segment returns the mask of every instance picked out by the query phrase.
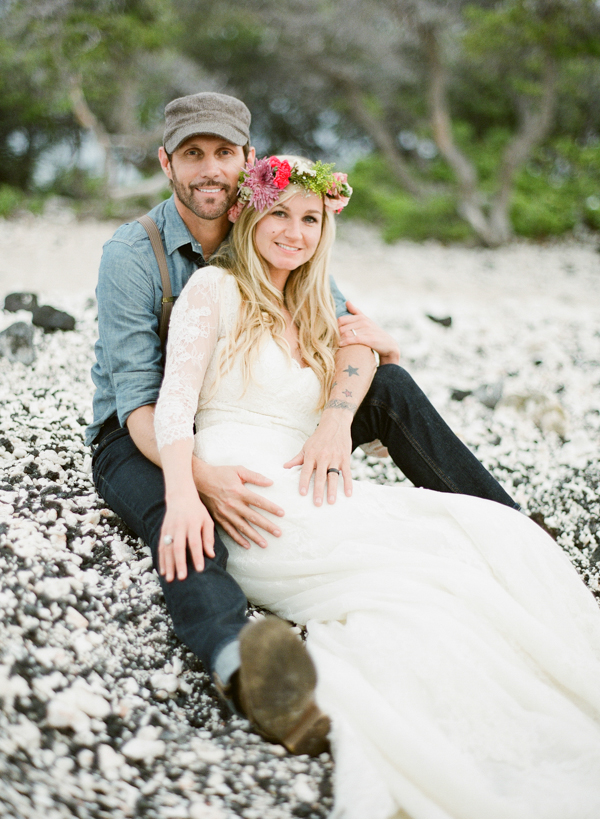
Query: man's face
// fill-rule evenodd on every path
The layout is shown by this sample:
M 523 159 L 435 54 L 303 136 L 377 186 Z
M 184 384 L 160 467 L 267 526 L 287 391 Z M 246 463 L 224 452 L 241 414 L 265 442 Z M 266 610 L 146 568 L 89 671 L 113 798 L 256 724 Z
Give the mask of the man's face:
M 224 216 L 236 200 L 239 174 L 246 161 L 242 147 L 228 142 L 220 137 L 206 135 L 192 136 L 178 147 L 172 155 L 170 164 L 164 149 L 160 148 L 159 157 L 164 171 L 172 182 L 175 195 L 182 204 L 198 217 L 207 220 L 213 220 Z

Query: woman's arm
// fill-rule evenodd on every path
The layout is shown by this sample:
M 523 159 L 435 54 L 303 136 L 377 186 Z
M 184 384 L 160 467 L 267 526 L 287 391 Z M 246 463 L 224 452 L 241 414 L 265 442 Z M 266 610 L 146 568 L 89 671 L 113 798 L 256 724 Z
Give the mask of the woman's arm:
M 297 456 L 284 465 L 285 469 L 302 464 L 299 487 L 300 494 L 307 494 L 312 474 L 315 473 L 313 493 L 314 504 L 322 505 L 326 483 L 328 504 L 336 503 L 338 476 L 335 472 L 326 473 L 330 467 L 339 469 L 347 497 L 352 494 L 350 459 L 352 449 L 351 434 L 351 424 L 356 411 L 370 387 L 376 368 L 373 352 L 370 348 L 362 345 L 354 345 L 346 349 L 339 348 L 336 354 L 336 371 L 331 392 L 317 429 L 306 442 Z
M 170 582 L 175 576 L 182 581 L 187 575 L 187 549 L 189 548 L 196 570 L 202 570 L 204 563 L 204 553 L 214 558 L 214 526 L 207 509 L 199 498 L 192 471 L 193 427 L 199 397 L 208 364 L 213 353 L 218 339 L 220 278 L 223 273 L 214 269 L 204 269 L 194 274 L 180 295 L 172 313 L 164 377 L 154 414 L 157 453 L 163 470 L 165 485 L 166 512 L 161 531 L 159 547 L 159 571 Z M 130 426 L 134 439 L 138 438 L 148 458 L 154 454 L 146 426 L 151 408 L 133 420 Z

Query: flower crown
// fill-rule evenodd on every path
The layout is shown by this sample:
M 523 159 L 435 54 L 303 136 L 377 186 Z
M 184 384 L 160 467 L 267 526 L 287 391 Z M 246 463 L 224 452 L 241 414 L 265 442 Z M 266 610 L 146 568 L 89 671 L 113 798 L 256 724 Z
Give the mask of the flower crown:
M 299 185 L 308 192 L 323 196 L 325 207 L 339 214 L 348 203 L 353 189 L 347 184 L 347 173 L 333 173 L 334 164 L 325 164 L 320 161 L 309 167 L 302 168 L 295 162 L 291 167 L 288 161 L 271 156 L 256 161 L 254 165 L 247 163 L 239 177 L 237 202 L 228 212 L 228 217 L 231 222 L 236 222 L 246 204 L 259 212 L 269 209 L 276 203 L 282 190 L 290 184 Z

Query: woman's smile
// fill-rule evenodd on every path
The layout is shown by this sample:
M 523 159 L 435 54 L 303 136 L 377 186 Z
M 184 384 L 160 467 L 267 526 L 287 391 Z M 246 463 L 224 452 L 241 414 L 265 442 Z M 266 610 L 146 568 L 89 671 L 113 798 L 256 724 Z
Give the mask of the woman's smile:
M 323 215 L 323 203 L 320 196 L 313 194 L 307 195 L 299 194 L 289 199 L 284 203 L 277 203 L 269 213 L 257 224 L 255 232 L 255 242 L 258 253 L 266 262 L 271 276 L 275 277 L 274 284 L 283 287 L 290 272 L 310 260 L 314 254 L 320 240 Z

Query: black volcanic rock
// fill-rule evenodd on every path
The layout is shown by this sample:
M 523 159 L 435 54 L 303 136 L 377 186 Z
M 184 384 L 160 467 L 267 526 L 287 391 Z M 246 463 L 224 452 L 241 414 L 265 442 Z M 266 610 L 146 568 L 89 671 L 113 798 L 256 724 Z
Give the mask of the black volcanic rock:
M 42 328 L 47 332 L 54 332 L 55 330 L 70 331 L 75 330 L 75 321 L 74 317 L 67 313 L 56 309 L 49 305 L 43 305 L 38 307 L 33 311 L 32 322 L 35 325 Z
M 26 365 L 32 364 L 35 359 L 35 352 L 33 344 L 33 329 L 30 324 L 23 322 L 15 322 L 0 333 L 0 355 L 4 356 L 13 362 L 20 362 Z
M 452 327 L 452 316 L 442 317 L 436 317 L 430 314 L 426 314 L 427 318 L 429 318 L 432 322 L 440 324 L 445 327 Z
M 4 310 L 11 312 L 16 312 L 20 310 L 27 310 L 33 312 L 38 306 L 38 302 L 36 294 L 28 292 L 17 292 L 6 295 L 4 303 Z

